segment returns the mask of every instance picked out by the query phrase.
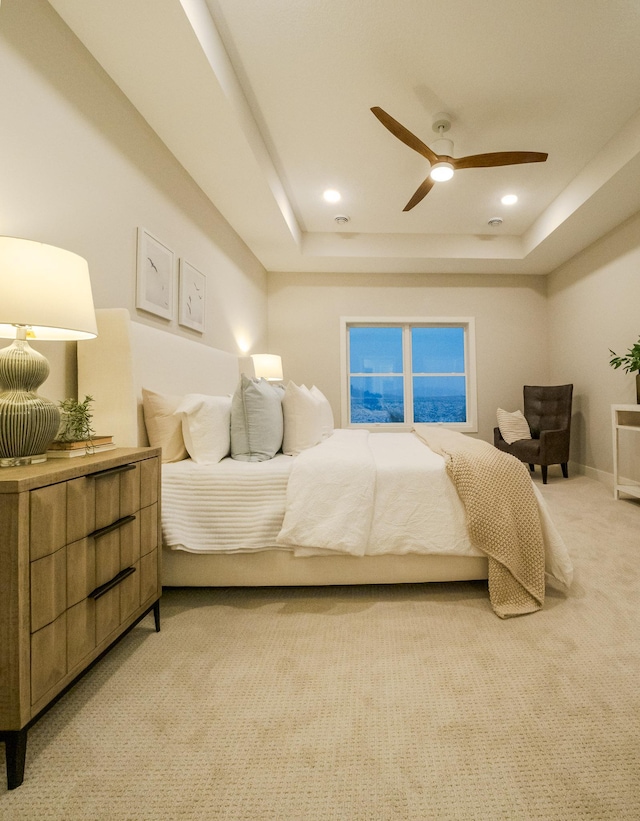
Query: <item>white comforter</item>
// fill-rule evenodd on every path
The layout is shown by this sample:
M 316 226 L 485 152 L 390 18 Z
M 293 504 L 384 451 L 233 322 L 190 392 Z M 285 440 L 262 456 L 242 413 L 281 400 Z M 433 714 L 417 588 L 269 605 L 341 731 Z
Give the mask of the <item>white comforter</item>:
M 412 434 L 369 433 L 365 431 L 336 430 L 332 436 L 320 445 L 301 454 L 294 463 L 288 485 L 286 513 L 276 544 L 291 546 L 297 555 L 344 552 L 356 555 L 391 553 L 444 553 L 460 555 L 482 555 L 470 542 L 466 529 L 464 508 L 444 468 L 444 460 L 425 446 Z
M 414 434 L 372 434 L 362 431 L 337 430 L 329 440 L 297 457 L 288 482 L 286 514 L 276 544 L 291 547 L 297 555 L 314 555 L 343 552 L 361 556 L 385 553 L 444 553 L 459 555 L 483 555 L 471 542 L 467 533 L 465 509 L 446 471 L 444 459 L 432 451 Z M 542 497 L 534 484 L 545 547 L 546 572 L 564 585 L 571 585 L 572 565 L 564 543 L 550 517 Z

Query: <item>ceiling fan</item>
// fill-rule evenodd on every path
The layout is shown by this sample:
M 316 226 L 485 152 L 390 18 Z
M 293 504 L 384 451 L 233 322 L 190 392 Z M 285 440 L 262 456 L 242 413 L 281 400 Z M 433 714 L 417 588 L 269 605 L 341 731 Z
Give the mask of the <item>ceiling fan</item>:
M 430 173 L 416 191 L 402 211 L 408 211 L 417 205 L 429 192 L 436 182 L 451 179 L 455 170 L 470 168 L 492 167 L 546 161 L 548 154 L 536 152 L 497 152 L 472 155 L 456 159 L 451 155 L 453 151 L 453 141 L 441 137 L 433 143 L 433 148 L 429 147 L 381 108 L 376 106 L 370 110 L 384 126 L 397 138 L 427 159 L 431 166 Z M 441 135 L 449 130 L 451 124 L 449 114 L 437 114 L 432 130 Z

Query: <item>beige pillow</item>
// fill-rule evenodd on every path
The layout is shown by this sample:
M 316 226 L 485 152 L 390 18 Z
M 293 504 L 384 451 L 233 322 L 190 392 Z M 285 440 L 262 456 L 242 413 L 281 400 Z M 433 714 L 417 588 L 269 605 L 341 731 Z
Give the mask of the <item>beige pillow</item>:
M 182 420 L 180 415 L 175 415 L 175 412 L 182 401 L 184 397 L 160 394 L 143 388 L 142 393 L 145 424 L 150 445 L 162 448 L 162 462 L 175 462 L 180 461 L 188 457 L 182 432 Z
M 498 407 L 497 412 L 497 421 L 502 437 L 507 444 L 511 444 L 516 441 L 532 438 L 529 426 L 521 411 L 508 412 Z

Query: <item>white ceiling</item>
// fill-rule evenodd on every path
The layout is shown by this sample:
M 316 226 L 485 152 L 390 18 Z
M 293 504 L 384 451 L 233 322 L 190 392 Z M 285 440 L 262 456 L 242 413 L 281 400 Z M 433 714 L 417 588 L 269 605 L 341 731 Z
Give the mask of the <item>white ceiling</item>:
M 49 0 L 268 270 L 338 272 L 547 273 L 640 209 L 640 7 L 636 0 L 494 0 L 490 3 L 468 0 L 233 0 Z M 452 181 L 438 184 L 413 211 L 401 210 L 430 170 L 425 160 L 390 134 L 369 111 L 372 105 L 381 107 L 426 143 L 434 141 L 433 117 L 442 110 L 451 114 L 455 156 L 505 150 L 548 151 L 547 163 L 458 171 Z M 320 195 L 330 186 L 344 195 L 339 205 L 327 205 Z M 520 197 L 516 206 L 503 207 L 499 197 L 512 191 Z M 344 213 L 351 220 L 341 228 L 333 218 Z M 503 218 L 500 228 L 490 228 L 488 219 Z

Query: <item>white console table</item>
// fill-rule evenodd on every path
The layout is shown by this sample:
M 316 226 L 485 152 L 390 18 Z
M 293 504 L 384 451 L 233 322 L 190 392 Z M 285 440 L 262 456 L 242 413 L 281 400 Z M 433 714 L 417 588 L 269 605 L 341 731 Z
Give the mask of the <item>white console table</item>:
M 640 498 L 640 484 L 620 483 L 619 470 L 619 434 L 621 430 L 630 430 L 640 434 L 640 404 L 627 404 L 623 405 L 612 405 L 613 461 L 614 498 L 619 499 L 621 492 L 635 497 Z

